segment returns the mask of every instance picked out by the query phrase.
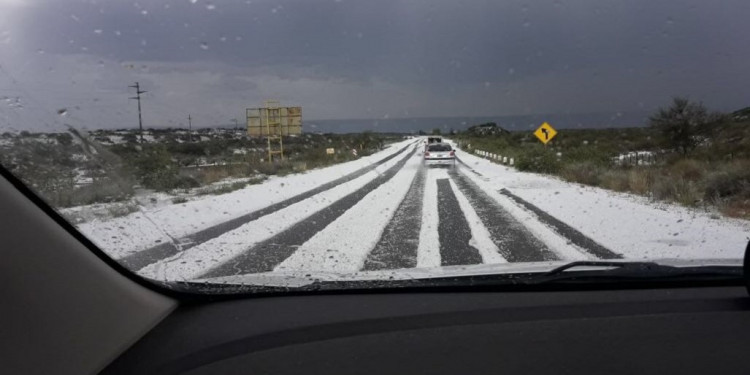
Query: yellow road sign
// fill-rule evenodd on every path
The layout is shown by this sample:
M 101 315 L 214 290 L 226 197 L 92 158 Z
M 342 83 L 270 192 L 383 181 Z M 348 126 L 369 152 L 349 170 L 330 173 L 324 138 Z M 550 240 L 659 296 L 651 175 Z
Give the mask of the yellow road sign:
M 546 122 L 545 122 L 533 133 L 537 138 L 546 145 L 546 144 L 556 136 L 557 132 L 553 127 Z

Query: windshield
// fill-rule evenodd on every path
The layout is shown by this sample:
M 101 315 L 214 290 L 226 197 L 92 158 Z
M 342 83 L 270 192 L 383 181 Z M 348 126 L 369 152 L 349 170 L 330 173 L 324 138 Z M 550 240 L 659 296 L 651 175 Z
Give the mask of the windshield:
M 452 150 L 451 146 L 447 144 L 434 144 L 428 146 L 428 151 L 433 151 L 438 152 L 442 151 L 446 152 Z
M 163 2 L 23 0 L 0 0 L 0 165 L 27 185 L 100 249 L 135 274 L 158 283 L 197 281 L 204 286 L 229 284 L 290 286 L 334 279 L 342 289 L 357 281 L 425 280 L 442 276 L 491 275 L 549 271 L 572 261 L 645 261 L 674 266 L 739 265 L 750 233 L 750 188 L 749 1 L 660 1 L 436 1 L 168 0 Z M 425 151 L 453 151 L 452 155 L 426 157 Z

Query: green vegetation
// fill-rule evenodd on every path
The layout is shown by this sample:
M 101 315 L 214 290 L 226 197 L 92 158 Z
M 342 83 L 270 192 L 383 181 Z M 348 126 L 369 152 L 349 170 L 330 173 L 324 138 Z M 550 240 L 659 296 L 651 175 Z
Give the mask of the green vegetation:
M 467 131 L 456 136 L 462 147 L 481 150 L 513 158 L 517 170 L 555 175 L 567 181 L 618 191 L 647 196 L 655 200 L 669 201 L 692 207 L 706 208 L 715 207 L 727 216 L 750 219 L 750 120 L 740 111 L 727 115 L 711 113 L 701 104 L 676 97 L 671 106 L 659 110 L 651 117 L 649 127 L 621 129 L 564 129 L 545 147 L 529 132 L 493 132 L 489 134 L 479 134 L 475 131 Z
M 19 134 L 3 133 L 0 137 L 0 162 L 54 206 L 62 208 L 82 205 L 127 201 L 139 189 L 167 192 L 179 192 L 201 194 L 222 194 L 241 189 L 251 184 L 259 184 L 269 176 L 296 173 L 352 160 L 380 150 L 396 137 L 373 133 L 351 134 L 307 134 L 283 139 L 285 158 L 269 164 L 265 140 L 249 138 L 236 132 L 211 129 L 202 130 L 191 136 L 185 130 L 148 130 L 147 142 L 139 144 L 136 130 L 97 131 L 84 135 L 74 130 L 70 133 L 56 134 L 28 133 Z M 224 179 L 239 179 L 239 183 L 218 183 Z M 325 152 L 330 147 L 336 151 L 332 156 Z M 184 203 L 183 198 L 177 197 L 173 203 Z
M 673 104 L 669 107 L 660 109 L 650 119 L 650 126 L 655 129 L 660 136 L 661 145 L 686 155 L 695 149 L 701 141 L 712 135 L 714 129 L 719 126 L 725 121 L 725 117 L 717 113 L 709 114 L 706 108 L 700 103 L 691 102 L 685 98 L 678 97 L 673 99 Z
M 123 174 L 122 164 L 111 159 L 111 155 L 104 150 L 98 153 L 96 160 L 90 157 L 96 151 L 87 144 L 74 144 L 71 134 L 31 134 L 26 131 L 26 136 L 14 137 L 9 133 L 3 134 L 3 138 L 12 142 L 0 149 L 0 163 L 20 178 L 42 197 L 60 207 L 67 207 L 102 202 L 114 202 L 129 198 L 133 193 L 133 179 Z

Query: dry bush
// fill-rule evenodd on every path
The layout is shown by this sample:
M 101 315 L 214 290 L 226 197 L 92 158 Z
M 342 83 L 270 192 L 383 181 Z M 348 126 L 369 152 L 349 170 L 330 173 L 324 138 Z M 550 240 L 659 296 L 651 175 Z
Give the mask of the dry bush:
M 666 174 L 658 176 L 653 183 L 651 187 L 652 197 L 658 200 L 663 200 L 676 202 L 688 206 L 694 206 L 700 202 L 703 197 L 702 191 L 696 183 L 677 177 Z
M 677 177 L 688 181 L 695 182 L 703 180 L 709 169 L 709 167 L 707 163 L 692 159 L 682 159 L 675 162 L 672 166 L 668 167 L 671 174 Z
M 607 170 L 599 177 L 600 181 L 600 186 L 603 188 L 621 192 L 625 192 L 630 191 L 630 186 L 629 171 L 622 169 L 615 169 L 611 170 Z
M 725 215 L 731 217 L 746 219 L 750 219 L 750 199 L 746 199 L 736 198 L 738 199 L 733 199 L 719 203 L 718 206 L 719 210 Z
M 741 160 L 730 163 L 717 166 L 707 177 L 705 183 L 705 191 L 704 195 L 706 200 L 720 200 L 734 197 L 745 198 L 750 198 L 750 161 L 746 160 Z
M 600 167 L 594 163 L 588 162 L 577 162 L 564 165 L 560 172 L 560 176 L 567 181 L 579 183 L 588 185 L 597 186 L 600 184 L 600 176 L 602 171 Z
M 135 212 L 139 212 L 139 208 L 137 204 L 130 202 L 125 203 L 117 204 L 109 206 L 108 211 L 111 217 L 123 217 Z
M 653 173 L 650 169 L 642 168 L 635 168 L 628 171 L 628 184 L 631 192 L 642 195 L 646 195 L 649 193 L 654 180 Z
M 215 167 L 204 167 L 198 170 L 197 176 L 202 185 L 206 185 L 211 184 L 229 177 L 227 169 L 221 166 Z

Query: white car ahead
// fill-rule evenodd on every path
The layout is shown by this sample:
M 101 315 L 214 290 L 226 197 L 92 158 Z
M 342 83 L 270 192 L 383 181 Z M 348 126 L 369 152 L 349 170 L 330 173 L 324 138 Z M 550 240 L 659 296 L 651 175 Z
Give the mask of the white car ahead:
M 454 166 L 456 161 L 455 153 L 450 144 L 444 143 L 433 143 L 426 146 L 423 159 L 425 165 L 445 165 Z

